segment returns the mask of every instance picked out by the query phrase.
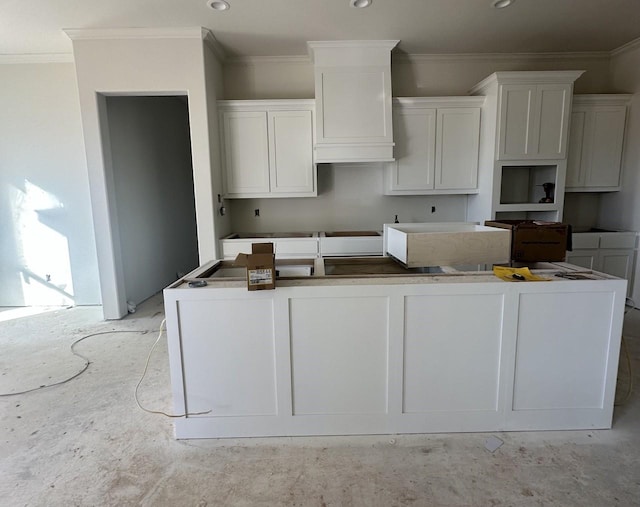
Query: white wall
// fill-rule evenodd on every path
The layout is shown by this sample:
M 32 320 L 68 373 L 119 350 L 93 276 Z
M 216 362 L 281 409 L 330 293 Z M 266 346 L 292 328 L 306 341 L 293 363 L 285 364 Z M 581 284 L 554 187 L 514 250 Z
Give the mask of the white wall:
M 109 143 L 107 130 L 99 119 L 104 112 L 104 96 L 124 94 L 153 95 L 188 94 L 199 250 L 200 261 L 211 259 L 216 254 L 216 237 L 213 213 L 214 206 L 208 121 L 204 68 L 204 51 L 201 28 L 187 29 L 147 30 L 68 31 L 73 41 L 88 168 L 93 208 L 104 318 L 119 318 L 127 313 L 122 266 L 119 256 L 120 242 L 116 217 L 108 198 L 113 187 L 108 150 L 103 150 Z
M 214 228 L 218 237 L 223 237 L 231 233 L 231 223 L 229 213 L 222 213 L 221 209 L 227 206 L 222 198 L 223 192 L 220 138 L 220 131 L 218 117 L 217 99 L 224 96 L 223 70 L 220 63 L 209 44 L 205 44 L 204 51 L 204 60 L 206 95 L 210 149 L 209 151 L 210 159 L 212 195 L 214 196 L 214 207 L 210 210 L 214 224 Z M 222 257 L 222 252 L 217 249 L 210 259 Z M 220 245 L 216 243 L 216 249 Z
M 237 199 L 230 202 L 233 232 L 271 232 L 351 230 L 382 230 L 383 223 L 392 223 L 396 214 L 400 222 L 465 221 L 466 196 L 383 196 L 383 164 L 321 164 L 318 168 L 318 197 L 313 198 Z M 260 217 L 255 218 L 254 209 L 260 209 Z M 436 207 L 435 213 L 430 212 L 432 205 Z
M 79 304 L 88 305 L 100 303 L 98 272 L 80 117 L 80 110 L 73 63 L 39 63 L 35 64 L 0 64 L 0 306 Z
M 634 93 L 628 114 L 625 137 L 622 176 L 622 191 L 603 195 L 600 210 L 600 222 L 602 226 L 629 230 L 640 231 L 640 78 L 640 43 L 637 42 L 627 50 L 621 52 L 613 57 L 611 63 L 611 79 L 614 93 Z M 633 298 L 640 308 L 640 269 L 636 267 Z
M 176 97 L 107 97 L 107 113 L 111 145 L 116 211 L 118 219 L 126 296 L 126 300 L 138 304 L 164 288 L 178 278 L 178 273 L 186 274 L 198 266 L 197 239 L 187 100 Z

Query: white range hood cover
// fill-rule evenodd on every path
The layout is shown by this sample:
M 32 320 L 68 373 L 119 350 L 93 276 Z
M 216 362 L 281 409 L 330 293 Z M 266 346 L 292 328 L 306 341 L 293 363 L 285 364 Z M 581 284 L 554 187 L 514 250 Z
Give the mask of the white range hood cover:
M 308 45 L 315 69 L 316 131 L 315 162 L 354 162 L 393 161 L 392 97 L 391 84 L 391 50 L 398 44 L 398 40 L 385 41 L 311 41 Z

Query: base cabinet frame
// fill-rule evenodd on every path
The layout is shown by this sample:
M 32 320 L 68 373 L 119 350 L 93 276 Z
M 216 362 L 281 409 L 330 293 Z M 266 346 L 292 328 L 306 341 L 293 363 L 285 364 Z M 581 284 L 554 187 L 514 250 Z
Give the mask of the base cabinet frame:
M 279 286 L 273 291 L 248 292 L 245 287 L 167 288 L 164 294 L 174 407 L 176 413 L 212 411 L 174 421 L 176 439 L 229 437 L 587 429 L 611 427 L 626 285 L 625 280 L 609 279 L 528 283 L 423 283 L 316 286 Z

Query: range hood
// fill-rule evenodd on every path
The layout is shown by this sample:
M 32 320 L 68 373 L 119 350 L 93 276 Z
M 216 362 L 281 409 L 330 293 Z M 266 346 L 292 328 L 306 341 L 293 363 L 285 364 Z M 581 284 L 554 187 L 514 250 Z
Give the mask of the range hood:
M 391 82 L 391 50 L 399 43 L 398 39 L 377 41 L 316 41 L 308 42 L 309 51 L 314 64 L 315 76 L 316 126 L 315 162 L 322 163 L 393 161 L 392 101 Z

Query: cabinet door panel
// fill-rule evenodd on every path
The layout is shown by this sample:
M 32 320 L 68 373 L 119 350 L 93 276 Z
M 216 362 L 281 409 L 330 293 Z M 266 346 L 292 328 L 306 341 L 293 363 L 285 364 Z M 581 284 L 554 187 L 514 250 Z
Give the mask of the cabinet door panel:
M 312 148 L 313 143 L 312 134 L 312 118 L 311 111 L 273 111 L 268 113 L 269 122 L 270 172 L 271 192 L 276 193 L 296 192 L 309 193 L 314 191 Z
M 619 185 L 620 168 L 624 133 L 625 115 L 626 110 L 623 106 L 619 108 L 594 110 L 592 118 L 591 155 L 588 168 L 587 185 L 594 187 L 615 187 Z
M 391 190 L 430 190 L 434 188 L 435 149 L 436 137 L 436 109 L 410 109 L 406 110 L 396 109 L 394 113 L 394 120 L 395 142 L 394 155 L 397 161 L 393 164 Z
M 513 395 L 513 411 L 536 410 L 590 409 L 603 407 L 607 374 L 609 342 L 611 334 L 611 311 L 615 294 L 611 292 L 594 292 L 588 293 L 574 292 L 570 300 L 566 294 L 552 293 L 524 294 L 520 296 Z
M 557 159 L 562 159 L 566 157 L 566 143 L 568 128 L 569 109 L 571 100 L 571 86 L 562 84 L 542 84 L 537 86 L 536 97 L 537 106 L 536 115 L 539 115 L 534 123 L 536 129 L 534 135 L 535 150 L 538 158 Z
M 584 162 L 587 162 L 583 156 L 583 149 L 584 145 L 583 141 L 585 134 L 585 124 L 587 115 L 587 111 L 574 111 L 571 116 L 571 124 L 569 136 L 566 181 L 566 187 L 582 187 L 585 183 L 585 177 Z
M 531 124 L 533 123 L 535 95 L 535 86 L 525 85 L 503 85 L 501 91 L 500 120 L 500 131 L 498 159 L 512 159 L 527 158 L 533 153 Z
M 269 161 L 267 123 L 267 112 L 223 112 L 223 121 L 226 187 L 229 194 L 240 193 L 264 193 L 269 192 Z
M 502 295 L 407 296 L 405 302 L 404 372 L 403 413 L 423 413 L 445 411 L 498 411 L 499 391 L 499 375 L 502 347 L 502 316 L 504 309 L 504 299 Z M 449 368 L 449 364 L 457 364 L 455 369 Z
M 631 275 L 631 271 L 633 263 L 634 250 L 599 249 L 599 270 L 605 273 L 628 280 Z
M 435 189 L 472 189 L 477 187 L 478 158 L 479 142 L 480 114 L 480 108 L 451 108 L 437 110 L 436 138 L 436 174 Z
M 597 269 L 597 261 L 598 249 L 579 249 L 572 252 L 567 252 L 566 258 L 566 262 L 589 269 L 593 270 Z
M 385 84 L 385 72 L 375 67 L 368 70 L 326 69 L 317 76 L 316 90 L 320 90 L 321 100 L 318 126 L 318 142 L 329 142 L 336 143 L 353 141 L 370 142 L 377 140 L 391 140 L 392 135 L 389 128 L 386 106 L 388 99 Z

